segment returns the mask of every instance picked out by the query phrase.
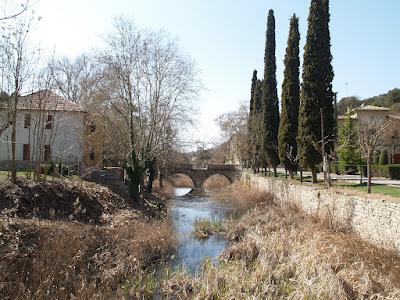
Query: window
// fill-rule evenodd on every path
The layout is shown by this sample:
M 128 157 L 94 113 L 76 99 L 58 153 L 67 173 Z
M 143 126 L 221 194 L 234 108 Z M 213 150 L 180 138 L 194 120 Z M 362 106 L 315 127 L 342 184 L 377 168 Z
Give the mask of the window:
M 29 161 L 30 159 L 30 145 L 28 144 L 23 144 L 23 160 L 25 161 Z
M 51 150 L 50 145 L 45 145 L 44 150 L 44 161 L 50 161 L 51 159 Z
M 96 131 L 96 124 L 93 122 L 91 122 L 90 127 L 90 132 L 93 133 Z
M 51 115 L 47 115 L 46 122 L 46 129 L 52 129 L 53 116 Z
M 24 128 L 29 128 L 31 125 L 31 115 L 29 114 L 25 114 L 24 123 Z
M 89 160 L 94 161 L 95 159 L 95 154 L 94 150 L 92 146 L 90 146 L 89 151 Z

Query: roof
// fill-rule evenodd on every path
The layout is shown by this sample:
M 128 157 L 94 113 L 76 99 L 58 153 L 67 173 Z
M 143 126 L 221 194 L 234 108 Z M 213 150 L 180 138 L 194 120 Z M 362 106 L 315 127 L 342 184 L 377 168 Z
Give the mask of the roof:
M 18 103 L 17 109 L 22 110 L 34 110 L 57 111 L 65 111 L 80 112 L 84 112 L 83 107 L 69 100 L 67 100 L 60 96 L 50 90 L 42 90 L 37 92 L 20 97 Z
M 354 110 L 359 111 L 389 111 L 389 108 L 377 106 L 371 105 L 364 105 L 366 106 L 362 106 L 354 109 Z

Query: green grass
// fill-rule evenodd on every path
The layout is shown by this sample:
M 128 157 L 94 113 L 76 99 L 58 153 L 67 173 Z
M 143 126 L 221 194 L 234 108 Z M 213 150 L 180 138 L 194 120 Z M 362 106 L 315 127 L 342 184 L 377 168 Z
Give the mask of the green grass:
M 389 196 L 400 197 L 400 187 L 388 186 L 390 185 L 382 184 L 372 184 L 371 191 L 371 193 L 378 194 L 388 195 Z M 341 182 L 336 186 L 346 188 L 367 192 L 367 183 L 360 184 L 345 182 Z
M 0 181 L 5 180 L 8 178 L 8 171 L 0 171 Z M 27 172 L 25 171 L 18 171 L 17 173 L 17 177 L 21 177 L 26 178 L 26 176 Z

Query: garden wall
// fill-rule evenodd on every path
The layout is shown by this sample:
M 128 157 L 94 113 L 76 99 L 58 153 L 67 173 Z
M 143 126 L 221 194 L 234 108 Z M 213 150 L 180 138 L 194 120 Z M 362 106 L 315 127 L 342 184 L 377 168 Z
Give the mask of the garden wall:
M 353 195 L 349 192 L 332 188 L 317 187 L 307 184 L 295 184 L 285 180 L 267 178 L 247 173 L 243 173 L 243 180 L 250 182 L 252 186 L 268 192 L 274 195 L 277 201 L 282 204 L 293 203 L 303 210 L 307 214 L 314 215 L 329 221 L 349 228 L 364 239 L 382 247 L 397 250 L 400 254 L 400 201 L 392 200 L 388 200 L 386 196 L 372 195 Z

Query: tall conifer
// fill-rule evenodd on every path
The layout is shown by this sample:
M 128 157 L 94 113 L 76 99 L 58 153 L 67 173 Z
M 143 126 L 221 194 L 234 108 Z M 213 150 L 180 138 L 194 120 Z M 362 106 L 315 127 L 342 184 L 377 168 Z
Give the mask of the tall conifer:
M 332 58 L 330 50 L 329 15 L 329 0 L 311 0 L 310 10 L 308 20 L 308 27 L 307 38 L 304 50 L 303 71 L 303 80 L 301 94 L 301 100 L 299 114 L 298 151 L 300 163 L 303 167 L 311 169 L 313 176 L 313 182 L 316 183 L 316 165 L 322 161 L 321 150 L 321 116 L 320 111 L 322 107 L 323 113 L 325 136 L 325 140 L 330 141 L 326 146 L 326 150 L 328 154 L 333 152 L 334 138 L 336 130 L 336 125 L 334 113 L 332 85 L 333 75 L 333 69 L 331 64 Z
M 254 165 L 253 165 L 255 174 L 259 170 L 261 161 L 260 155 L 262 142 L 262 129 L 263 125 L 262 118 L 262 89 L 263 83 L 261 80 L 257 80 L 257 81 L 253 97 L 253 113 L 251 127 L 252 125 L 252 134 L 251 138 L 252 142 L 252 154 Z
M 254 168 L 253 151 L 254 153 L 253 146 L 254 131 L 255 129 L 253 123 L 254 123 L 253 119 L 254 113 L 253 109 L 254 105 L 253 103 L 254 99 L 254 95 L 256 87 L 257 81 L 257 70 L 254 70 L 253 73 L 251 85 L 250 99 L 249 108 L 248 124 L 247 129 L 248 129 L 247 148 L 247 159 L 248 163 L 247 163 L 249 166 Z
M 293 173 L 297 168 L 297 164 L 296 160 L 297 154 L 297 142 L 296 140 L 298 128 L 298 118 L 300 99 L 299 66 L 300 68 L 299 47 L 300 35 L 298 26 L 298 19 L 295 14 L 291 19 L 289 34 L 284 63 L 285 64 L 284 79 L 282 87 L 281 111 L 278 140 L 279 148 L 279 157 L 289 171 L 290 177 L 293 178 Z
M 279 117 L 279 106 L 277 92 L 276 69 L 276 63 L 275 50 L 276 46 L 275 39 L 275 19 L 273 10 L 270 10 L 268 16 L 266 38 L 265 58 L 264 59 L 265 65 L 262 101 L 263 107 L 263 134 L 262 151 L 268 163 L 274 170 L 274 175 L 277 177 L 276 168 L 279 163 L 278 146 L 277 137 L 278 139 Z

